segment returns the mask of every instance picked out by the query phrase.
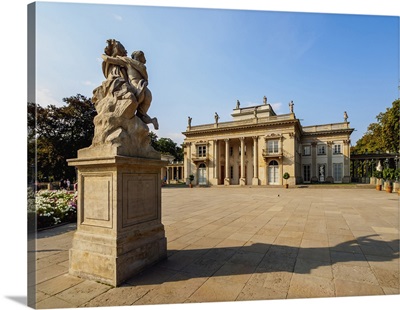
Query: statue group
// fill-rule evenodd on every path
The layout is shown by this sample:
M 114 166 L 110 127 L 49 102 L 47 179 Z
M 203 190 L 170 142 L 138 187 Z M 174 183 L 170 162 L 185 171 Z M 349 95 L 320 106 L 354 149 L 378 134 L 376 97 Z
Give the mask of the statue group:
M 150 153 L 155 152 L 150 145 L 149 131 L 148 124 L 152 124 L 156 130 L 159 128 L 157 118 L 152 118 L 147 114 L 151 104 L 152 98 L 152 94 L 148 87 L 148 78 L 145 54 L 141 51 L 134 51 L 129 58 L 125 47 L 118 41 L 114 39 L 108 39 L 104 49 L 102 68 L 105 79 L 100 86 L 94 89 L 92 98 L 97 114 L 94 120 L 95 130 L 91 148 L 102 147 L 107 146 L 116 155 L 135 156 L 141 156 L 144 151 L 147 158 Z

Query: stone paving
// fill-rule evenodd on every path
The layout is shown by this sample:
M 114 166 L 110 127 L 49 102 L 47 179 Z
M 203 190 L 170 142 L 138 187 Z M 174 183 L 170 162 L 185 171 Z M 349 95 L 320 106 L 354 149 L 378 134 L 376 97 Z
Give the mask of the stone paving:
M 164 304 L 325 297 L 383 295 L 399 294 L 399 195 L 371 189 L 324 188 L 212 187 L 208 188 L 162 188 L 162 217 L 168 241 L 168 258 L 129 280 L 122 286 L 117 288 L 68 275 L 68 253 L 75 228 L 72 224 L 40 232 L 37 236 L 36 308 L 53 308 Z

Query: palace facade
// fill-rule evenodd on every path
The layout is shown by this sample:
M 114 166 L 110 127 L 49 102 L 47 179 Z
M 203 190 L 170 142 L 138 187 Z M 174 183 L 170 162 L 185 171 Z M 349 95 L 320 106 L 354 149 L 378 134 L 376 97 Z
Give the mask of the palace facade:
M 344 114 L 344 122 L 310 126 L 302 126 L 293 109 L 293 102 L 289 103 L 290 113 L 277 115 L 264 96 L 264 101 L 262 105 L 240 108 L 239 100 L 232 114 L 233 120 L 228 122 L 219 122 L 219 116 L 215 113 L 215 123 L 191 126 L 191 120 L 189 116 L 188 127 L 184 133 L 184 178 L 188 181 L 190 175 L 195 176 L 192 184 L 199 185 L 274 185 L 312 183 L 322 182 L 337 183 L 347 183 L 351 182 L 350 173 L 350 136 L 354 129 L 350 128 L 346 112 Z M 284 180 L 283 176 L 286 172 L 290 175 L 290 179 Z

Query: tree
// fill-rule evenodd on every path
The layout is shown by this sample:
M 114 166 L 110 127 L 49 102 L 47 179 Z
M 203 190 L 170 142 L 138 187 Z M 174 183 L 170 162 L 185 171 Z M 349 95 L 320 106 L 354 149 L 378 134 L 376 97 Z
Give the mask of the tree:
M 44 108 L 34 103 L 28 103 L 28 180 L 32 180 L 32 166 L 36 165 L 38 181 L 53 181 L 61 179 L 63 177 L 73 179 L 75 178 L 75 168 L 69 167 L 66 160 L 70 158 L 76 158 L 79 149 L 89 146 L 92 141 L 94 130 L 93 118 L 96 114 L 95 108 L 91 101 L 84 96 L 78 95 L 62 99 L 67 105 L 60 107 L 50 105 Z
M 150 131 L 149 135 L 151 140 L 151 144 L 155 150 L 161 153 L 162 154 L 166 154 L 174 156 L 176 161 L 182 161 L 183 159 L 183 151 L 181 147 L 177 146 L 177 145 L 172 139 L 168 138 L 158 138 L 156 134 Z
M 367 131 L 357 142 L 352 151 L 361 153 L 370 152 L 386 152 L 397 153 L 400 146 L 399 134 L 400 106 L 400 99 L 393 101 L 391 108 L 387 108 L 385 112 L 379 113 L 376 117 L 378 123 L 372 123 L 368 126 Z
M 399 134 L 400 134 L 399 130 L 400 110 L 400 98 L 392 103 L 392 108 L 387 108 L 385 113 L 381 113 L 376 117 L 380 125 L 381 123 L 381 127 L 382 145 L 384 150 L 393 153 L 397 153 L 399 149 Z

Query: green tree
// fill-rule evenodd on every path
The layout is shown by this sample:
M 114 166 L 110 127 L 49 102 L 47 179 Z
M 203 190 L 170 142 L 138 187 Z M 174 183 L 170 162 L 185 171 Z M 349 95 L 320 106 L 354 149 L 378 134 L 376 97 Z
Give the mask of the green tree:
M 75 168 L 69 167 L 66 160 L 70 158 L 75 158 L 79 149 L 86 147 L 90 145 L 93 137 L 94 129 L 93 119 L 96 114 L 95 108 L 91 101 L 84 96 L 78 95 L 62 99 L 67 105 L 60 107 L 50 105 L 44 108 L 34 103 L 28 103 L 28 172 L 29 180 L 32 180 L 32 167 L 36 166 L 38 181 L 45 181 L 58 180 L 63 177 L 73 179 L 75 178 Z
M 384 151 L 388 151 L 392 153 L 398 152 L 399 148 L 399 134 L 400 134 L 399 130 L 400 110 L 400 98 L 392 103 L 392 107 L 386 109 L 386 112 L 380 113 L 377 117 L 378 122 L 381 126 L 382 144 Z
M 365 134 L 360 138 L 351 150 L 359 153 L 372 152 L 386 152 L 397 153 L 400 145 L 399 134 L 400 106 L 400 99 L 393 101 L 391 108 L 387 108 L 385 112 L 381 112 L 376 116 L 377 122 L 369 125 Z
M 153 148 L 162 154 L 168 154 L 174 156 L 176 161 L 182 161 L 183 159 L 183 151 L 182 147 L 177 146 L 177 144 L 170 138 L 158 138 L 156 134 L 152 132 L 149 133 L 149 134 Z

